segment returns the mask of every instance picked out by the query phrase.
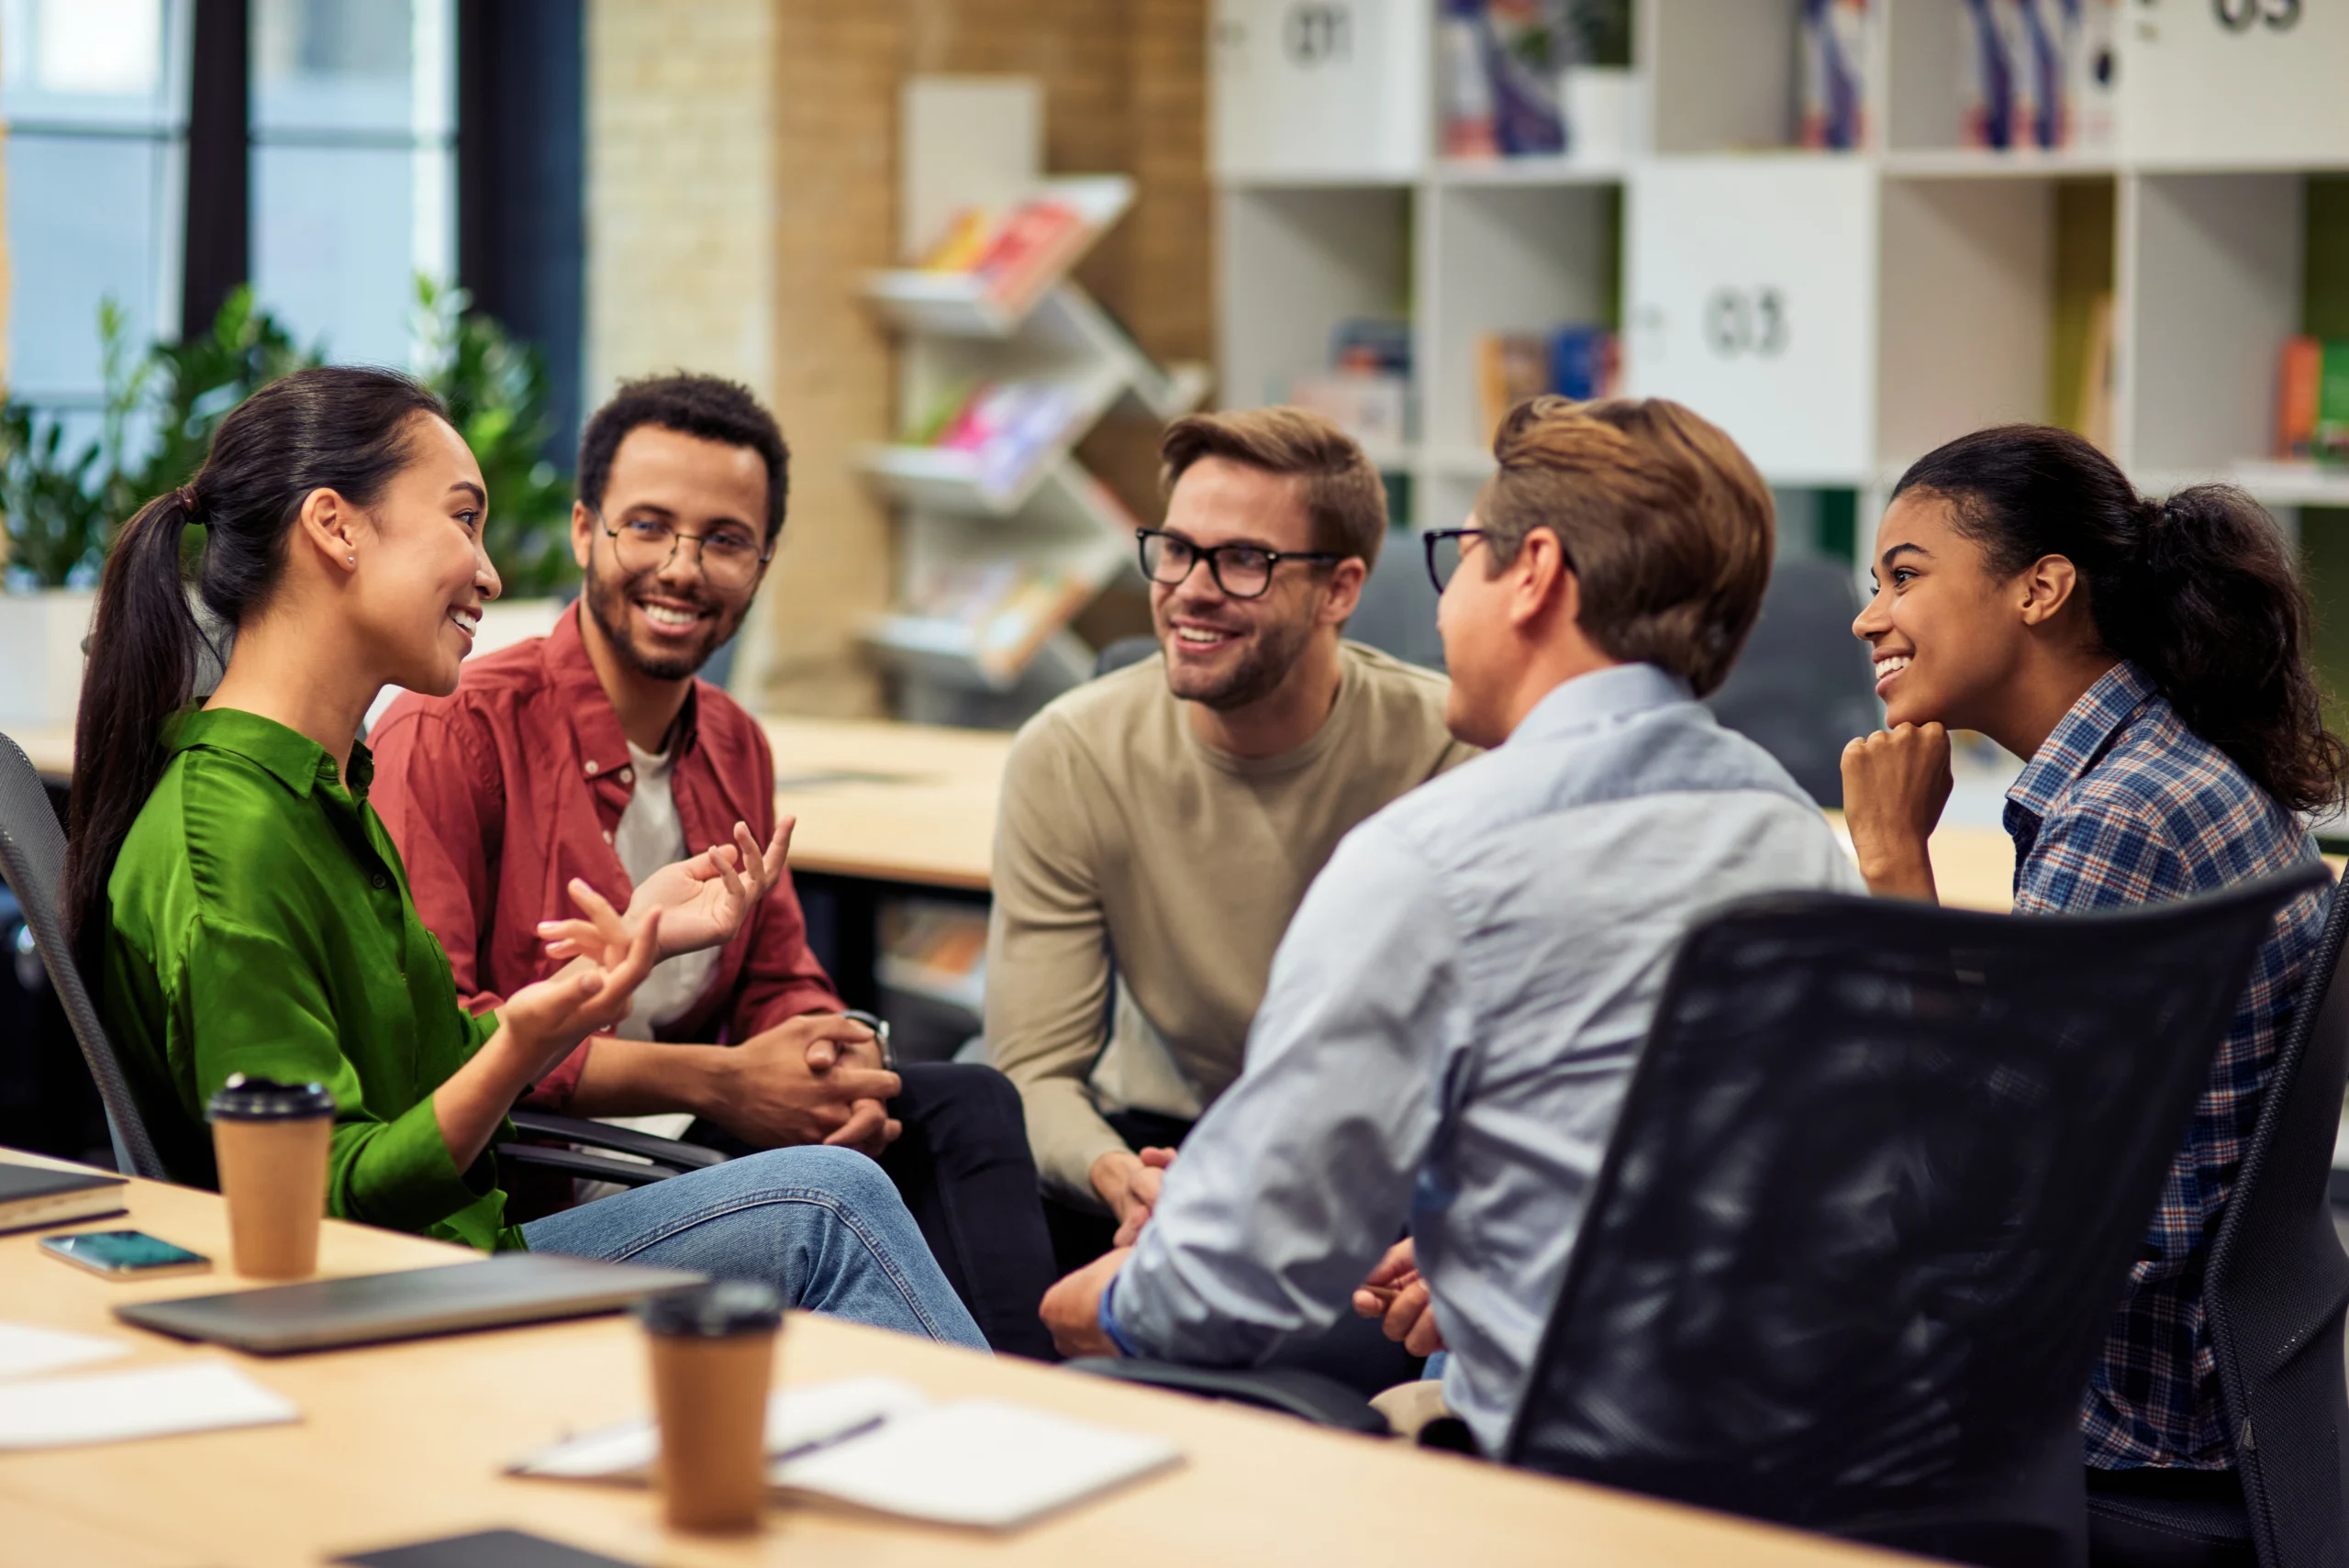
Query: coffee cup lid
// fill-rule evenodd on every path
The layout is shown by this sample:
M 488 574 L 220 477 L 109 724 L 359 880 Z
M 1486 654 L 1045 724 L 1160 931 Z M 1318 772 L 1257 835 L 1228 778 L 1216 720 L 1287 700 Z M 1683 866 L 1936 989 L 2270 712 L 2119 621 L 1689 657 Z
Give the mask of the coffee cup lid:
M 240 1120 L 305 1119 L 334 1116 L 337 1105 L 331 1094 L 317 1083 L 293 1084 L 239 1073 L 230 1075 L 206 1104 L 207 1119 Z
M 648 1331 L 662 1336 L 718 1338 L 757 1331 L 772 1331 L 779 1325 L 783 1306 L 775 1290 L 764 1284 L 740 1281 L 723 1281 L 649 1297 L 637 1307 L 637 1315 Z

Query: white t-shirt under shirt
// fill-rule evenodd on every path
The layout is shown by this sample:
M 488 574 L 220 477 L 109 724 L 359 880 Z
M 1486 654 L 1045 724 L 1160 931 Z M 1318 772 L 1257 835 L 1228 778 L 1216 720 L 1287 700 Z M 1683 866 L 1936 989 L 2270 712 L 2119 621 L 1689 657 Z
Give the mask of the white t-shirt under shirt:
M 615 832 L 614 845 L 633 886 L 689 852 L 672 789 L 673 756 L 650 754 L 630 742 L 629 747 L 634 776 L 631 796 Z M 682 1018 L 709 983 L 720 956 L 713 947 L 658 962 L 635 993 L 629 1013 L 613 1030 L 619 1038 L 651 1040 L 656 1029 Z

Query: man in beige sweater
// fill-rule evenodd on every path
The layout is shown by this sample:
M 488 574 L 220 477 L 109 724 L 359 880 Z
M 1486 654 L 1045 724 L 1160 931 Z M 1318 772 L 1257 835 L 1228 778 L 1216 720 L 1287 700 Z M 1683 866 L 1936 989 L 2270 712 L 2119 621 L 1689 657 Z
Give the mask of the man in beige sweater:
M 1276 947 L 1306 889 L 1346 832 L 1397 796 L 1473 754 L 1444 728 L 1445 680 L 1340 637 L 1387 530 L 1383 483 L 1358 446 L 1328 421 L 1300 409 L 1276 408 L 1182 418 L 1163 439 L 1165 525 L 1140 532 L 1161 655 L 1097 680 L 1051 704 L 1020 731 L 1008 764 L 996 838 L 985 1022 L 990 1059 L 1020 1089 L 1032 1150 L 1048 1197 L 1134 1230 L 1150 1214 L 1168 1147 L 1235 1078 Z M 1105 1219 L 1091 1250 L 1111 1239 Z

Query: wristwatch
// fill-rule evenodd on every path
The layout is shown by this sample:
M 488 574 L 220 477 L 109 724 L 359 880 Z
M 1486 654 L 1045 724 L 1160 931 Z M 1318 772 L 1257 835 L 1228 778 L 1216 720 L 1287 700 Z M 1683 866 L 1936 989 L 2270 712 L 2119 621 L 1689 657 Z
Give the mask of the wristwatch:
M 842 1016 L 865 1026 L 874 1033 L 877 1044 L 881 1068 L 893 1072 L 898 1066 L 891 1042 L 890 1028 L 886 1020 L 871 1012 L 861 1009 L 845 1009 Z

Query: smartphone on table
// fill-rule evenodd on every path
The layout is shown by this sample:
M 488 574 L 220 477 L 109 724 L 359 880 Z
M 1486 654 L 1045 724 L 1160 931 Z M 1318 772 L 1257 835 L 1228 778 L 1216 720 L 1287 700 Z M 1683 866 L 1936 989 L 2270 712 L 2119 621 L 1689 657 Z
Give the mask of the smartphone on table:
M 212 1262 L 206 1256 L 136 1229 L 116 1229 L 52 1236 L 41 1239 L 39 1247 L 53 1257 L 112 1279 L 139 1279 L 209 1271 Z

